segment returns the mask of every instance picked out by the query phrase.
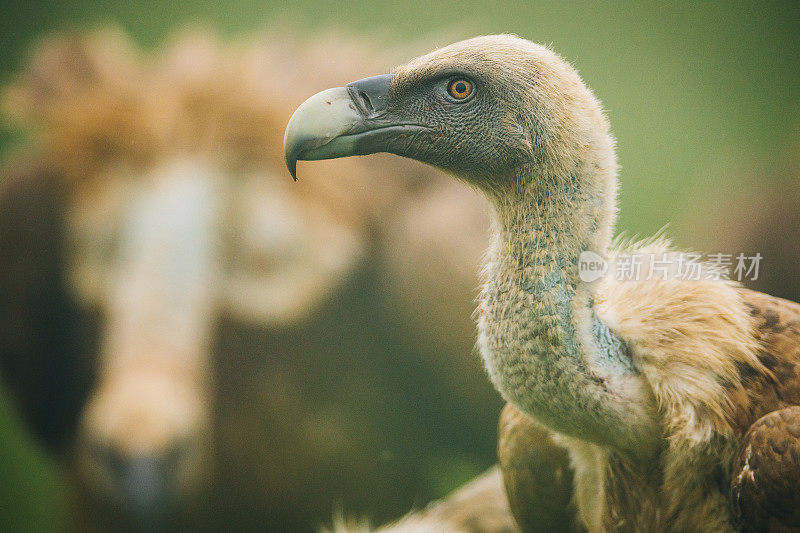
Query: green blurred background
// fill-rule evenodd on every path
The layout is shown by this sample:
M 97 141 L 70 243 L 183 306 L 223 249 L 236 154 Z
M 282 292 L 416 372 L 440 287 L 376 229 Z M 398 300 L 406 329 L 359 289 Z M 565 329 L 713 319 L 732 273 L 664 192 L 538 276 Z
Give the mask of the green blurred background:
M 679 245 L 701 248 L 715 238 L 705 217 L 718 212 L 720 198 L 738 198 L 745 203 L 753 190 L 787 191 L 798 197 L 798 175 L 782 170 L 794 164 L 800 151 L 800 2 L 685 3 L 681 4 L 614 2 L 427 2 L 416 0 L 402 2 L 301 0 L 290 4 L 269 0 L 195 0 L 164 2 L 137 0 L 98 2 L 79 0 L 60 2 L 6 0 L 0 8 L 0 83 L 7 83 L 21 66 L 31 46 L 53 31 L 96 27 L 110 23 L 119 24 L 144 47 L 154 47 L 176 29 L 197 22 L 233 37 L 266 27 L 286 27 L 299 34 L 325 28 L 369 37 L 376 46 L 420 48 L 418 43 L 441 44 L 475 34 L 510 32 L 547 44 L 574 63 L 607 108 L 619 148 L 622 187 L 620 229 L 630 233 L 647 235 L 670 223 L 670 234 Z M 60 500 L 57 468 L 23 434 L 10 406 L 0 401 L 0 501 L 19 500 L 24 504 L 13 511 L 0 506 L 0 530 L 50 529 Z M 18 138 L 5 124 L 1 126 L 0 151 L 7 152 Z

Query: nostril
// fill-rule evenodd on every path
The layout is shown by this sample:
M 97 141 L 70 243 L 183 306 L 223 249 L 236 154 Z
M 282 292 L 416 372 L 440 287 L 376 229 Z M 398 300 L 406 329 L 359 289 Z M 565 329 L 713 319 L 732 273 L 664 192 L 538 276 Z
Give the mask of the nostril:
M 366 117 L 376 115 L 384 112 L 387 106 L 389 89 L 391 84 L 392 75 L 387 74 L 362 79 L 348 84 L 346 86 L 354 105 L 360 113 Z
M 367 92 L 359 89 L 358 94 L 362 102 L 366 114 L 373 114 L 375 107 Z

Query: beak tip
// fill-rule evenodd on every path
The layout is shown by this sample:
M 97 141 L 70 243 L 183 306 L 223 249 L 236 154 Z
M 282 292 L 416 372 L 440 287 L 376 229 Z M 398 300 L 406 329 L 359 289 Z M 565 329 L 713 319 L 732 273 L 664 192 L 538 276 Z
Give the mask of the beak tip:
M 295 183 L 297 180 L 297 158 L 294 154 L 287 153 L 285 160 L 286 166 Z

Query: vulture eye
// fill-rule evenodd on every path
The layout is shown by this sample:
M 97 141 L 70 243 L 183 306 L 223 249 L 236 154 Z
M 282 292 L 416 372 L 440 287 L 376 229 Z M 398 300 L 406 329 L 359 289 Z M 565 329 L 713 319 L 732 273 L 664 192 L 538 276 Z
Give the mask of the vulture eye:
M 448 92 L 454 99 L 462 101 L 468 98 L 473 93 L 473 86 L 470 81 L 463 79 L 457 79 L 452 81 L 451 81 L 448 87 Z

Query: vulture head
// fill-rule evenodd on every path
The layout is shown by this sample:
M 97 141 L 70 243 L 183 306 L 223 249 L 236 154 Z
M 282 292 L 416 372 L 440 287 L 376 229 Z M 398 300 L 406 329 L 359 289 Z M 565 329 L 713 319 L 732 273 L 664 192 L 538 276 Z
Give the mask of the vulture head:
M 285 139 L 286 164 L 295 178 L 297 160 L 314 160 L 386 152 L 418 160 L 441 168 L 486 191 L 505 191 L 539 180 L 533 186 L 546 186 L 552 176 L 573 174 L 576 167 L 590 166 L 603 188 L 613 183 L 616 167 L 613 141 L 600 105 L 572 67 L 546 47 L 509 35 L 495 35 L 469 39 L 431 52 L 395 69 L 390 73 L 353 82 L 343 87 L 326 90 L 310 98 L 297 110 L 288 124 Z

